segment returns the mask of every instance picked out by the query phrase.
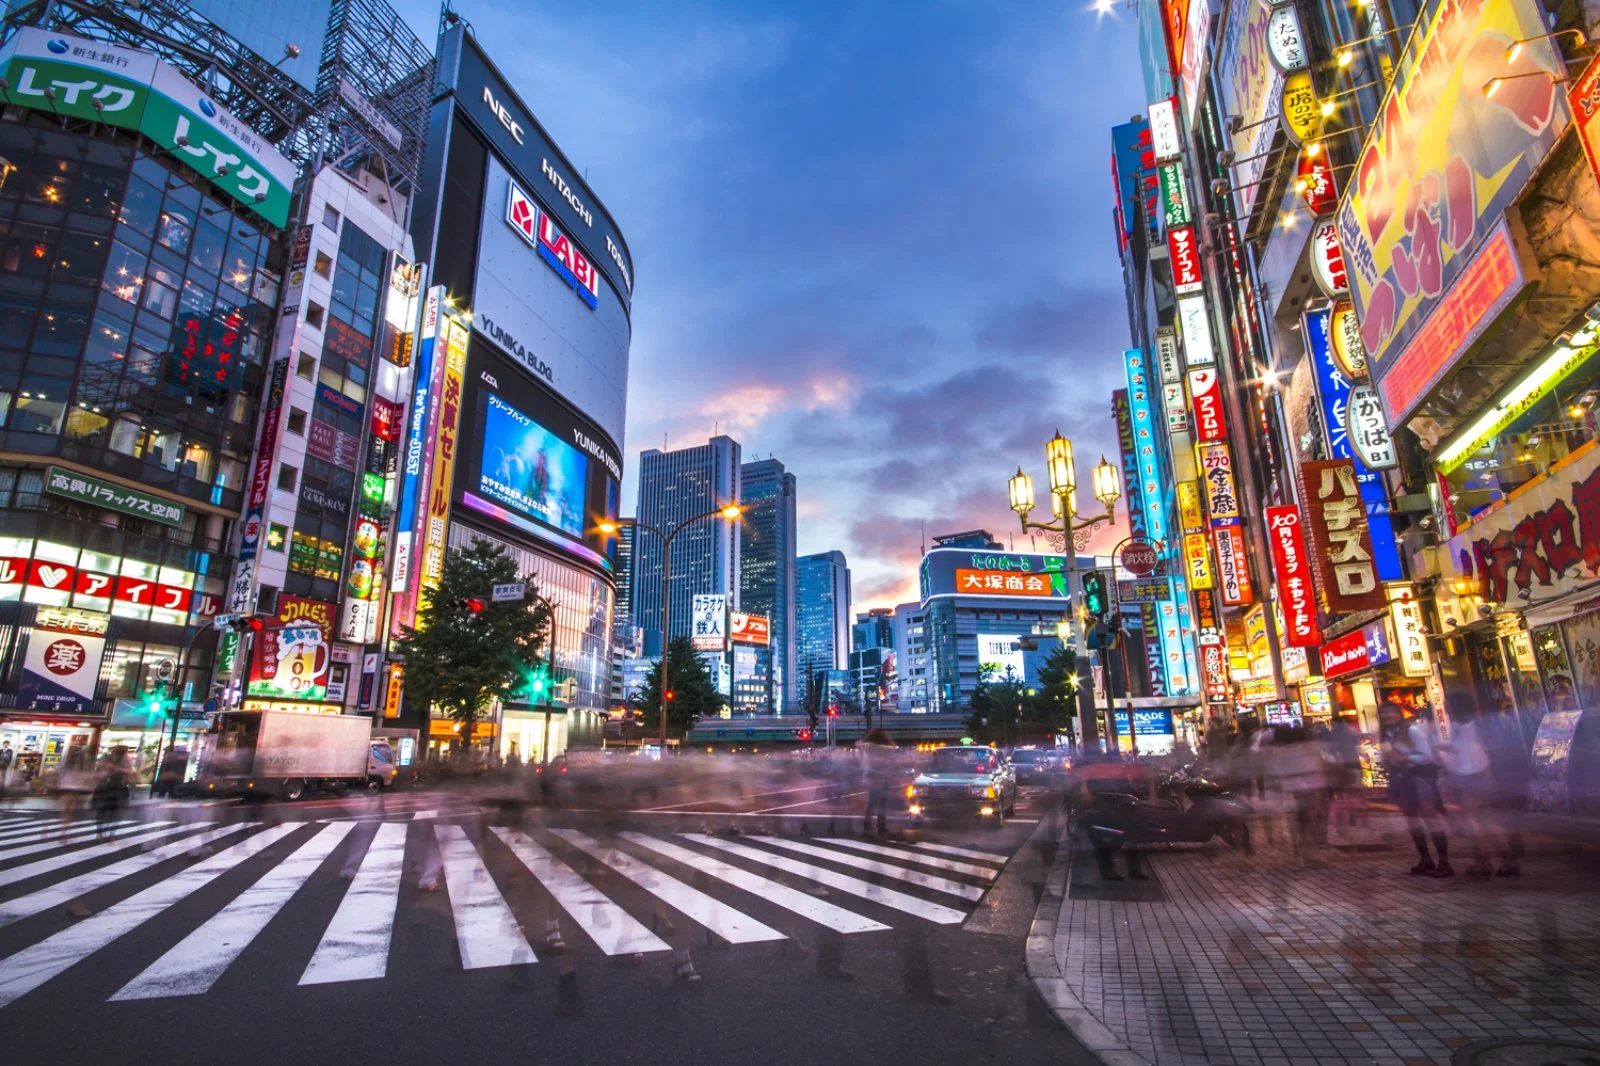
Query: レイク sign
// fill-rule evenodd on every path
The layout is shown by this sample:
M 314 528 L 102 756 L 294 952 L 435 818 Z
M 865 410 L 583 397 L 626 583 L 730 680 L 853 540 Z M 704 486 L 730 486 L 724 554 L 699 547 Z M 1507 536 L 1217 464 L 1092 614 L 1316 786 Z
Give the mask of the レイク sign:
M 1314 647 L 1321 643 L 1310 564 L 1304 540 L 1299 509 L 1293 505 L 1266 508 L 1267 525 L 1288 644 L 1293 647 Z

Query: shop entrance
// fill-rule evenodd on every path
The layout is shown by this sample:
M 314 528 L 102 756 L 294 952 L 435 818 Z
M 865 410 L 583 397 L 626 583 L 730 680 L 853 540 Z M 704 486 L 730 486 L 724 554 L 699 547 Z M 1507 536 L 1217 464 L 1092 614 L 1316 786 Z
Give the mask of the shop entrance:
M 15 754 L 6 785 L 7 789 L 36 788 L 59 769 L 70 753 L 87 764 L 92 757 L 97 726 L 92 722 L 6 719 L 0 722 L 0 747 L 8 743 Z

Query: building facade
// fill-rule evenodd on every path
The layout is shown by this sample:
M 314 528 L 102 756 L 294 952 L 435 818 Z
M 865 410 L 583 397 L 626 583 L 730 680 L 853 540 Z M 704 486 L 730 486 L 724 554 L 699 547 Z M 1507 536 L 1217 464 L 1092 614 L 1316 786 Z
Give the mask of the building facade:
M 908 603 L 895 606 L 893 620 L 893 642 L 897 679 L 897 696 L 894 709 L 903 713 L 927 713 L 928 709 L 929 667 L 926 612 L 919 603 Z
M 746 510 L 740 542 L 740 610 L 767 617 L 770 623 L 770 668 L 773 711 L 781 713 L 795 709 L 798 697 L 795 690 L 796 562 L 796 480 L 779 461 L 770 458 L 741 465 L 741 500 Z
M 836 550 L 799 557 L 797 562 L 796 631 L 796 655 L 801 701 L 810 711 L 822 697 L 824 688 L 817 679 L 820 672 L 845 670 L 850 644 L 850 573 L 844 554 Z

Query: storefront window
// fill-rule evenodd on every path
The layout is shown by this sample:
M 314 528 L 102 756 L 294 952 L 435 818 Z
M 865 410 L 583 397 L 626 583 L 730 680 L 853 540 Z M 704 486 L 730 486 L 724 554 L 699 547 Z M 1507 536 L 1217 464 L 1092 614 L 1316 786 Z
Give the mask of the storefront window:
M 1457 522 L 1467 522 L 1533 479 L 1548 473 L 1600 437 L 1600 360 L 1594 357 L 1600 350 L 1591 337 L 1586 348 L 1558 347 L 1539 361 L 1510 387 L 1500 401 L 1474 420 L 1439 450 L 1436 460 L 1448 486 L 1448 501 Z
M 1530 636 L 1539 669 L 1543 692 L 1549 710 L 1574 710 L 1573 673 L 1559 625 L 1546 625 L 1533 630 Z

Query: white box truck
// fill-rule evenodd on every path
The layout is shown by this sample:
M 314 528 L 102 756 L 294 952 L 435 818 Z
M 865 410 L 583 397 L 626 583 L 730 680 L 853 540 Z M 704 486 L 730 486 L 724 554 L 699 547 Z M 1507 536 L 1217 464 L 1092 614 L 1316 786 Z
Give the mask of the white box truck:
M 309 790 L 358 788 L 379 789 L 392 786 L 398 773 L 386 744 L 372 740 L 372 719 L 365 716 L 268 710 L 223 712 L 216 715 L 193 791 L 205 794 L 265 794 L 298 801 Z

